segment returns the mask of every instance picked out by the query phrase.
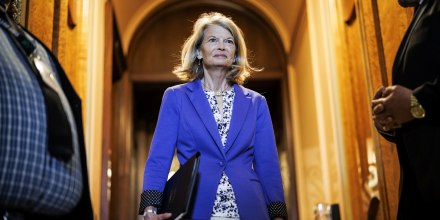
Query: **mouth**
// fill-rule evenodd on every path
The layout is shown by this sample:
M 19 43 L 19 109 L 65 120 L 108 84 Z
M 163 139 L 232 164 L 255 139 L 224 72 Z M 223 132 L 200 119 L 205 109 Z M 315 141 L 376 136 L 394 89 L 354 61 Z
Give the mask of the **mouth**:
M 222 54 L 218 54 L 213 56 L 216 58 L 225 58 L 226 60 L 227 56 Z

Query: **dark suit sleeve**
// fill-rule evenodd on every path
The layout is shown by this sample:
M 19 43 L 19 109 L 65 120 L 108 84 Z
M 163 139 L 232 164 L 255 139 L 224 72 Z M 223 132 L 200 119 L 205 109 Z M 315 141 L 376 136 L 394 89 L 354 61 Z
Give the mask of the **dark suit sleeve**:
M 80 98 L 73 87 L 58 60 L 52 53 L 50 49 L 35 36 L 31 33 L 24 29 L 26 32 L 28 34 L 34 39 L 47 51 L 55 66 L 60 82 L 60 84 L 66 97 L 68 100 L 73 112 L 75 121 L 77 127 L 78 139 L 80 151 L 81 169 L 83 177 L 83 190 L 82 195 L 80 200 L 74 209 L 69 213 L 65 215 L 52 217 L 47 216 L 43 216 L 33 215 L 36 219 L 40 219 L 53 220 L 57 219 L 70 220 L 91 220 L 94 218 L 93 213 L 93 208 L 92 208 L 88 175 L 87 161 L 85 144 L 84 139 L 83 123 L 81 99 Z
M 56 219 L 73 220 L 81 219 L 84 220 L 93 220 L 93 211 L 90 194 L 87 163 L 85 144 L 84 139 L 82 115 L 82 109 L 81 100 L 75 91 L 67 76 L 55 56 L 51 56 L 57 69 L 58 74 L 62 88 L 68 100 L 74 114 L 75 122 L 77 126 L 78 139 L 80 146 L 80 150 L 81 168 L 83 176 L 83 192 L 80 200 L 75 208 L 69 213 Z
M 432 123 L 438 125 L 440 124 L 440 86 L 439 79 L 438 77 L 432 82 L 427 82 L 422 85 L 414 90 L 414 95 L 418 100 L 420 104 L 424 107 L 426 114 L 425 120 L 427 120 L 427 122 Z
M 432 125 L 440 125 L 440 45 L 439 41 L 440 35 L 440 5 L 439 1 L 429 1 L 426 3 L 429 7 L 425 11 L 425 16 L 420 19 L 419 25 L 413 34 L 412 39 L 411 48 L 408 49 L 408 56 L 412 55 L 408 59 L 408 63 L 411 63 L 411 73 L 413 73 L 415 78 L 408 79 L 411 81 L 416 81 L 421 80 L 418 85 L 414 87 L 413 93 L 424 108 L 426 113 L 425 122 Z
M 396 142 L 395 131 L 394 129 L 390 131 L 387 132 L 379 130 L 380 129 L 376 129 L 380 135 L 388 141 L 394 143 Z

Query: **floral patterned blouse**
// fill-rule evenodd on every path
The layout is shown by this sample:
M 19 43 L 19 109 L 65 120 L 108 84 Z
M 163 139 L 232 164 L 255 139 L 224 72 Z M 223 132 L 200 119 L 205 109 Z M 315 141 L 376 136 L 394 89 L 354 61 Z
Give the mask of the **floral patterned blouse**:
M 231 90 L 221 92 L 223 103 L 223 116 L 220 110 L 218 105 L 215 93 L 212 91 L 208 91 L 204 90 L 205 93 L 212 110 L 215 120 L 216 121 L 223 146 L 223 150 L 227 150 L 224 148 L 227 139 L 232 112 L 233 104 L 235 93 L 234 89 L 229 89 Z M 238 207 L 237 206 L 233 189 L 226 174 L 224 172 L 220 180 L 212 212 L 212 217 L 231 218 L 239 219 Z

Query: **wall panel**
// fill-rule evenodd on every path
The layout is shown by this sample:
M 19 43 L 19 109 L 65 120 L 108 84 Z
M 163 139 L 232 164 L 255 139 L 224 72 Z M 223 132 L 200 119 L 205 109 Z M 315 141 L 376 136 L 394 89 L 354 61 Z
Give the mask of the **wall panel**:
M 29 3 L 29 9 L 27 17 L 28 17 L 28 30 L 36 36 L 50 49 L 52 48 L 52 42 L 53 24 L 54 10 L 55 0 L 38 1 L 40 0 L 29 0 L 28 5 Z

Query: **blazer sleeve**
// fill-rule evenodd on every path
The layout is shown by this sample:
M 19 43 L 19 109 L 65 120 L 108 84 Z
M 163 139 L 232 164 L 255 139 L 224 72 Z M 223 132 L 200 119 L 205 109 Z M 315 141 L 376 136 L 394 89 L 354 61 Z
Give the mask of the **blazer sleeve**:
M 168 88 L 164 93 L 157 123 L 153 137 L 148 158 L 145 167 L 144 174 L 143 191 L 141 195 L 141 200 L 139 210 L 139 214 L 142 214 L 147 206 L 151 206 L 160 207 L 162 200 L 162 195 L 167 179 L 169 171 L 174 154 L 177 138 L 179 121 L 180 109 L 176 92 L 173 88 Z
M 282 217 L 287 220 L 287 211 L 284 198 L 284 194 L 280 169 L 273 127 L 266 99 L 263 96 L 258 106 L 258 112 L 256 128 L 255 147 L 255 154 L 254 169 L 259 178 L 266 195 L 268 202 L 269 215 L 271 219 L 275 217 Z

